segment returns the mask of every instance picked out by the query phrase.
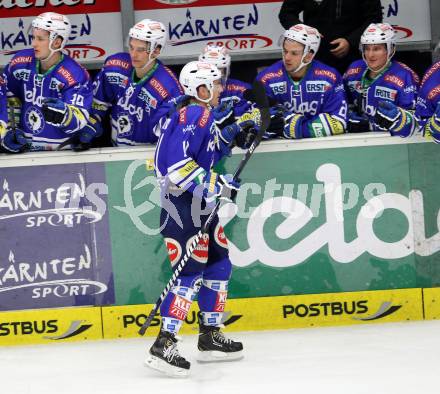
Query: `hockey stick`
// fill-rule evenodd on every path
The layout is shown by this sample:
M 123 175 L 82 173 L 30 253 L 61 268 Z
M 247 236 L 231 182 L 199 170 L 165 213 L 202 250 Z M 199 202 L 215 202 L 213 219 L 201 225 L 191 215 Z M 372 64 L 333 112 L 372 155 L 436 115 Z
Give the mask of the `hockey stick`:
M 150 325 L 158 310 L 163 301 L 175 283 L 180 273 L 183 269 L 199 242 L 203 235 L 207 233 L 212 222 L 216 216 L 222 202 L 218 200 L 214 208 L 199 231 L 194 238 L 192 243 L 187 249 L 185 254 L 180 261 L 174 270 L 173 274 L 144 323 L 139 330 L 139 335 L 144 335 L 147 329 Z M 261 123 L 258 132 L 250 146 L 240 162 L 233 176 L 233 180 L 237 180 L 250 158 L 261 141 L 262 137 L 270 122 L 270 115 L 268 99 L 266 95 L 265 89 L 261 82 L 255 81 L 253 84 L 253 92 L 255 101 L 257 106 L 260 110 L 261 116 Z

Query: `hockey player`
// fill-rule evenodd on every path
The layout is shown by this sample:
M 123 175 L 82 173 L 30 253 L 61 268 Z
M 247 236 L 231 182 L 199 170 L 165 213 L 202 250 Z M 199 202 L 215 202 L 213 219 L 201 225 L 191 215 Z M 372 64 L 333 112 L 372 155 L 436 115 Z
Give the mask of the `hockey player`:
M 165 46 L 166 38 L 166 30 L 162 23 L 148 19 L 144 19 L 134 25 L 129 31 L 128 43 L 129 53 L 117 53 L 106 59 L 103 69 L 98 74 L 94 82 L 94 97 L 91 121 L 97 121 L 99 126 L 109 109 L 111 113 L 112 144 L 116 146 L 143 145 L 158 141 L 154 129 L 160 118 L 169 110 L 164 104 L 183 93 L 178 81 L 173 72 L 159 61 L 158 57 Z
M 436 143 L 440 143 L 440 61 L 431 66 L 425 74 L 422 82 L 417 100 L 415 115 L 419 126 L 424 136 L 432 138 Z
M 229 153 L 231 142 L 248 127 L 258 124 L 259 111 L 255 108 L 253 119 L 244 120 L 247 115 L 219 131 L 210 108 L 217 106 L 223 89 L 220 71 L 212 64 L 195 61 L 185 65 L 179 76 L 186 95 L 192 97 L 190 104 L 181 108 L 164 122 L 155 153 L 155 170 L 162 193 L 161 227 L 172 265 L 176 265 L 200 229 L 218 198 L 234 197 L 240 185 L 229 175 L 222 175 L 215 172 L 212 168 L 222 156 Z M 187 376 L 191 364 L 178 353 L 176 336 L 196 295 L 201 313 L 199 319 L 200 329 L 198 343 L 200 361 L 233 360 L 242 357 L 242 344 L 225 337 L 221 330 L 231 268 L 226 238 L 217 217 L 215 217 L 208 232 L 202 239 L 182 270 L 177 281 L 161 304 L 160 311 L 162 318 L 161 330 L 146 359 L 147 366 L 173 376 Z
M 341 77 L 337 71 L 314 59 L 320 44 L 320 34 L 315 28 L 302 24 L 297 24 L 284 32 L 280 39 L 280 44 L 283 50 L 283 59 L 268 67 L 257 75 L 257 79 L 265 85 L 268 96 L 279 105 L 272 107 L 272 117 L 269 131 L 286 138 L 296 139 L 327 136 L 345 133 L 347 106 Z
M 71 31 L 71 24 L 66 16 L 51 12 L 45 12 L 32 21 L 32 48 L 19 51 L 6 67 L 4 73 L 7 84 L 8 95 L 11 101 L 19 100 L 21 104 L 21 115 L 16 129 L 9 131 L 17 135 L 23 131 L 25 138 L 20 144 L 16 137 L 11 139 L 8 132 L 3 140 L 4 151 L 12 152 L 20 152 L 27 146 L 32 150 L 53 150 L 70 141 L 75 145 L 85 142 L 89 142 L 95 136 L 87 130 L 82 131 L 87 122 L 92 101 L 92 91 L 88 72 L 70 57 L 62 52 Z
M 199 56 L 199 61 L 206 62 L 214 65 L 222 72 L 222 79 L 223 91 L 220 97 L 220 103 L 226 111 L 225 111 L 224 116 L 229 116 L 231 112 L 237 119 L 251 108 L 250 104 L 244 96 L 245 91 L 251 89 L 251 85 L 242 81 L 230 78 L 231 57 L 227 49 L 223 46 L 212 44 L 208 44 Z M 227 111 L 228 107 L 231 111 Z
M 411 135 L 416 127 L 413 113 L 415 106 L 419 80 L 417 75 L 406 65 L 392 60 L 395 50 L 395 31 L 387 22 L 377 24 L 370 24 L 361 37 L 360 48 L 363 59 L 353 62 L 344 75 L 344 79 L 350 108 L 349 112 L 348 127 L 348 132 L 359 132 L 373 130 L 390 131 L 391 135 L 397 135 L 403 137 Z
M 3 78 L 0 75 L 0 152 L 18 153 L 26 144 L 26 140 L 23 131 L 10 126 L 10 122 L 9 118 L 8 109 L 7 95 L 6 84 Z M 14 116 L 13 114 L 10 116 Z

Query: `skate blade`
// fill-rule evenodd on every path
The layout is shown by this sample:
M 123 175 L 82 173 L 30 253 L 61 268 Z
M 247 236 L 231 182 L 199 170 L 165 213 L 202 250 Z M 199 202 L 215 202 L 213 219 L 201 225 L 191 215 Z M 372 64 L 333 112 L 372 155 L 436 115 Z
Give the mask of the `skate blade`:
M 225 362 L 239 360 L 244 357 L 243 351 L 239 351 L 230 353 L 228 353 L 217 351 L 199 351 L 197 357 L 197 361 L 202 363 L 217 362 Z
M 182 368 L 177 367 L 170 365 L 164 361 L 157 357 L 152 355 L 148 355 L 144 363 L 145 366 L 152 369 L 171 377 L 180 378 L 186 378 L 189 374 L 189 370 Z

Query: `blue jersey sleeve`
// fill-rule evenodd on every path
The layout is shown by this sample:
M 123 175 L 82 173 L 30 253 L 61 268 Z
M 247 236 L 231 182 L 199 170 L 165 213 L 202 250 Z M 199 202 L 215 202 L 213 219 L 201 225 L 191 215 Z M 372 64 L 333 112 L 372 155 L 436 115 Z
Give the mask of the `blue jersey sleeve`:
M 439 114 L 440 110 L 437 109 L 440 103 L 440 62 L 437 62 L 428 69 L 424 76 L 417 101 L 415 115 L 419 127 L 423 134 L 428 138 L 433 138 L 435 142 L 440 143 L 440 123 Z
M 99 118 L 101 120 L 105 117 L 108 111 L 115 102 L 119 89 L 123 89 L 127 82 L 128 77 L 132 69 L 130 58 L 128 54 L 124 53 L 120 53 L 111 56 L 106 59 L 103 67 L 96 76 L 93 83 L 93 95 L 92 116 Z
M 323 100 L 323 104 L 319 114 L 314 115 L 303 123 L 302 137 L 306 138 L 313 137 L 320 137 L 341 134 L 345 132 L 347 123 L 347 113 L 348 111 L 346 97 L 343 82 L 340 75 L 336 73 L 336 80 L 334 84 L 329 87 L 324 96 Z
M 81 130 L 87 123 L 89 115 L 91 111 L 93 98 L 92 85 L 88 74 L 86 70 L 83 70 L 78 76 L 76 83 L 63 89 L 62 94 L 62 100 L 68 105 L 69 117 L 66 122 L 66 126 L 64 126 L 63 130 L 67 135 Z
M 3 138 L 6 133 L 8 120 L 8 109 L 6 91 L 6 83 L 4 79 L 0 74 L 0 140 Z

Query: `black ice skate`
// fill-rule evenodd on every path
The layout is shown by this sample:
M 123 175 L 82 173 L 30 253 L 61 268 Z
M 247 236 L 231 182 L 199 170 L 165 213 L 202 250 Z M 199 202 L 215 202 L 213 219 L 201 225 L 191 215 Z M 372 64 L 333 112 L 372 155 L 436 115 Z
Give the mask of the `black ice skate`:
M 173 334 L 169 332 L 161 330 L 156 340 L 150 349 L 147 357 L 145 361 L 146 366 L 173 377 L 185 377 L 189 374 L 190 364 L 187 360 L 180 355 L 177 348 L 177 340 Z
M 243 358 L 243 346 L 241 342 L 236 342 L 228 338 L 220 331 L 220 327 L 212 326 L 207 326 L 199 323 L 200 331 L 199 330 L 198 346 L 199 354 L 197 358 L 199 362 L 226 361 L 237 360 Z

